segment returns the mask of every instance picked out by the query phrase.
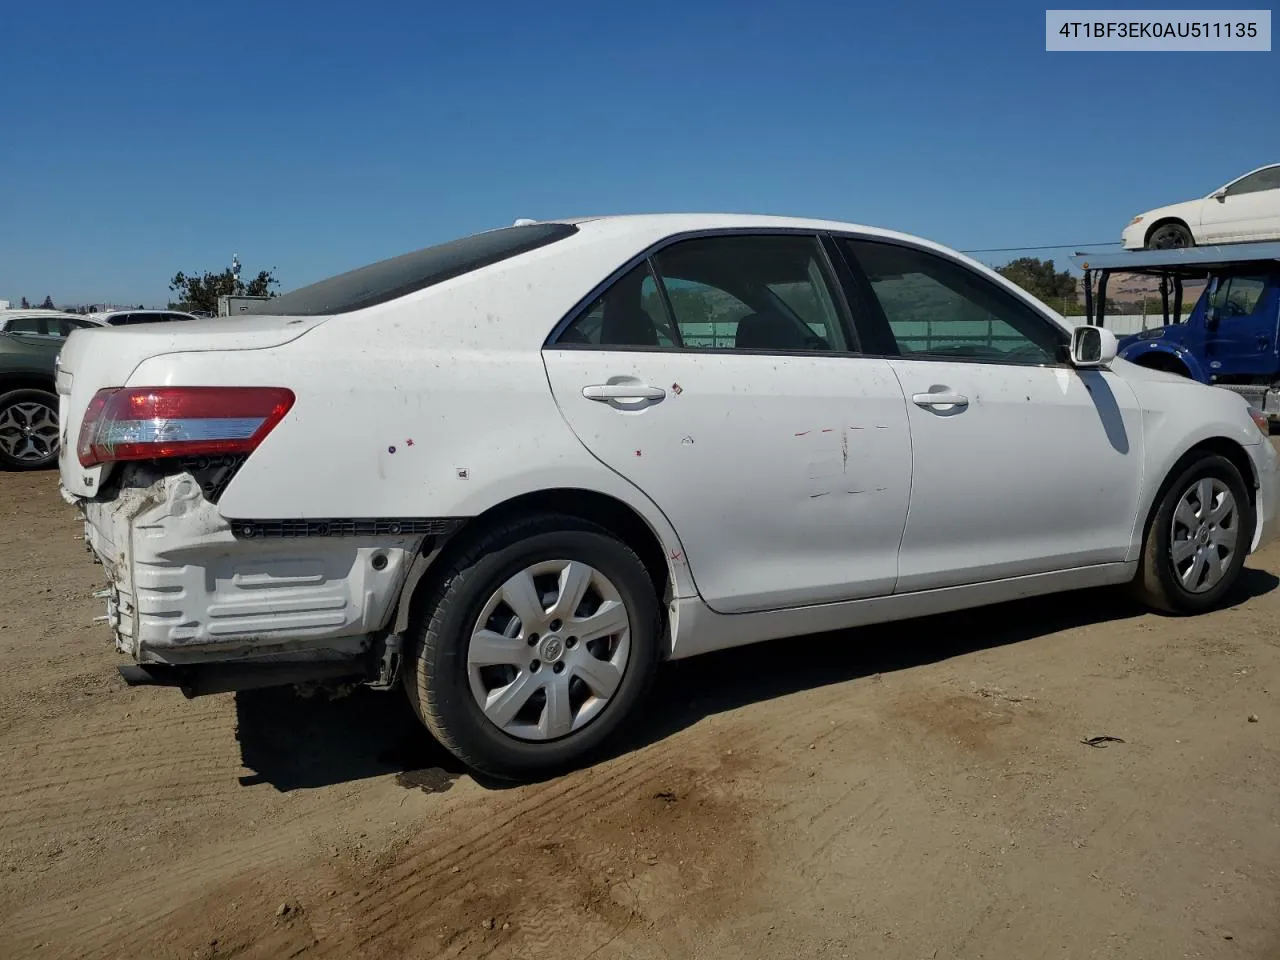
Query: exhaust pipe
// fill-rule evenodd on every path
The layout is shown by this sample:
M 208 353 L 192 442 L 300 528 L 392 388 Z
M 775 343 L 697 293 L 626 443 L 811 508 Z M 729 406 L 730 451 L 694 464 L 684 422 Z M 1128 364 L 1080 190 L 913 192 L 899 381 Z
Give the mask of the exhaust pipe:
M 188 699 L 214 694 L 297 684 L 312 681 L 347 679 L 366 679 L 368 671 L 363 660 L 236 663 L 178 666 L 162 664 L 130 664 L 117 667 L 128 686 L 144 685 L 178 687 Z

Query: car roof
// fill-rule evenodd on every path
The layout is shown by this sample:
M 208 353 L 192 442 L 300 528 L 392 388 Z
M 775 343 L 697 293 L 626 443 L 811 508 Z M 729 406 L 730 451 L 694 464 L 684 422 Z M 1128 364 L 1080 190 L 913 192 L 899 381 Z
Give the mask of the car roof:
M 607 234 L 613 237 L 629 234 L 646 243 L 652 243 L 672 235 L 702 231 L 742 229 L 747 230 L 799 230 L 820 232 L 853 233 L 876 238 L 902 241 L 966 260 L 977 266 L 986 268 L 955 250 L 917 235 L 861 223 L 831 219 L 748 213 L 676 212 L 672 213 L 624 214 L 554 218 L 536 222 L 575 224 L 590 233 Z
M 44 316 L 57 317 L 68 317 L 81 318 L 81 315 L 55 309 L 35 308 L 11 308 L 0 311 L 0 319 L 19 317 L 40 317 Z

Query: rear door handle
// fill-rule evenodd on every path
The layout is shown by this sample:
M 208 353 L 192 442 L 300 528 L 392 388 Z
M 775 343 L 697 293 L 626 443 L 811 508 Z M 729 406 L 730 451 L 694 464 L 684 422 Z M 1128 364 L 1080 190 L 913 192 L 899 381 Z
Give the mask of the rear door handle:
M 634 383 L 609 383 L 584 386 L 582 390 L 583 396 L 588 399 L 603 402 L 618 401 L 625 402 L 630 401 L 637 402 L 646 401 L 655 402 L 664 399 L 667 393 L 663 388 Z
M 912 401 L 921 407 L 942 406 L 967 406 L 969 401 L 966 396 L 951 392 L 932 392 L 928 393 L 920 393 L 912 395 Z

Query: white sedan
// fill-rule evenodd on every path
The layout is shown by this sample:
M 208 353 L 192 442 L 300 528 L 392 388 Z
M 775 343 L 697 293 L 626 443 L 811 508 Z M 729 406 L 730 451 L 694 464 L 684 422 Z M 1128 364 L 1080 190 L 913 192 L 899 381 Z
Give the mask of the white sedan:
M 527 776 L 579 762 L 640 709 L 658 662 L 740 645 L 1080 588 L 1127 583 L 1147 604 L 1180 614 L 1212 609 L 1236 587 L 1244 560 L 1275 527 L 1277 465 L 1264 420 L 1237 394 L 1116 360 L 1114 335 L 1097 327 L 1070 328 L 1044 305 L 984 266 L 923 239 L 839 222 L 731 215 L 655 215 L 523 223 L 453 241 L 334 277 L 270 301 L 271 314 L 74 333 L 63 352 L 61 486 L 84 513 L 87 544 L 106 569 L 108 620 L 130 681 L 177 684 L 191 695 L 329 677 L 356 677 L 386 690 L 403 688 L 430 732 L 466 763 L 498 775 Z
M 1133 218 L 1122 233 L 1122 243 L 1125 249 L 1166 249 L 1208 244 L 1273 240 L 1280 240 L 1280 163 L 1258 168 L 1217 189 L 1204 198 L 1174 204 L 1154 209 Z

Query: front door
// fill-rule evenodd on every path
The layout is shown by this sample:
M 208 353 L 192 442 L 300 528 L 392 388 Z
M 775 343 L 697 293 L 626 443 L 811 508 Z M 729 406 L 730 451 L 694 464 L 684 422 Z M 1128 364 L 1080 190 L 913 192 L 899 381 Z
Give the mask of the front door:
M 1206 331 L 1205 352 L 1210 375 L 1217 377 L 1236 375 L 1262 375 L 1275 373 L 1277 355 L 1276 334 L 1280 276 L 1264 272 L 1248 275 L 1230 275 L 1219 277 L 1212 292 L 1207 298 L 1204 322 Z
M 1077 371 L 1066 364 L 1067 333 L 1026 302 L 959 261 L 916 246 L 868 239 L 840 242 L 868 299 L 881 309 L 863 314 L 880 329 L 866 332 L 898 356 L 890 361 L 907 399 L 913 451 L 912 495 L 899 558 L 898 592 L 945 587 L 1125 560 L 1137 514 L 1142 455 L 1141 417 L 1134 395 L 1122 379 L 1106 371 Z
M 897 379 L 886 360 L 857 356 L 850 348 L 842 303 L 819 240 L 811 235 L 718 235 L 676 242 L 625 274 L 575 319 L 543 354 L 556 401 L 572 430 L 595 456 L 652 498 L 679 534 L 697 590 L 712 609 L 727 613 L 799 606 L 893 593 L 897 575 L 897 556 L 910 492 L 911 450 L 905 405 Z

